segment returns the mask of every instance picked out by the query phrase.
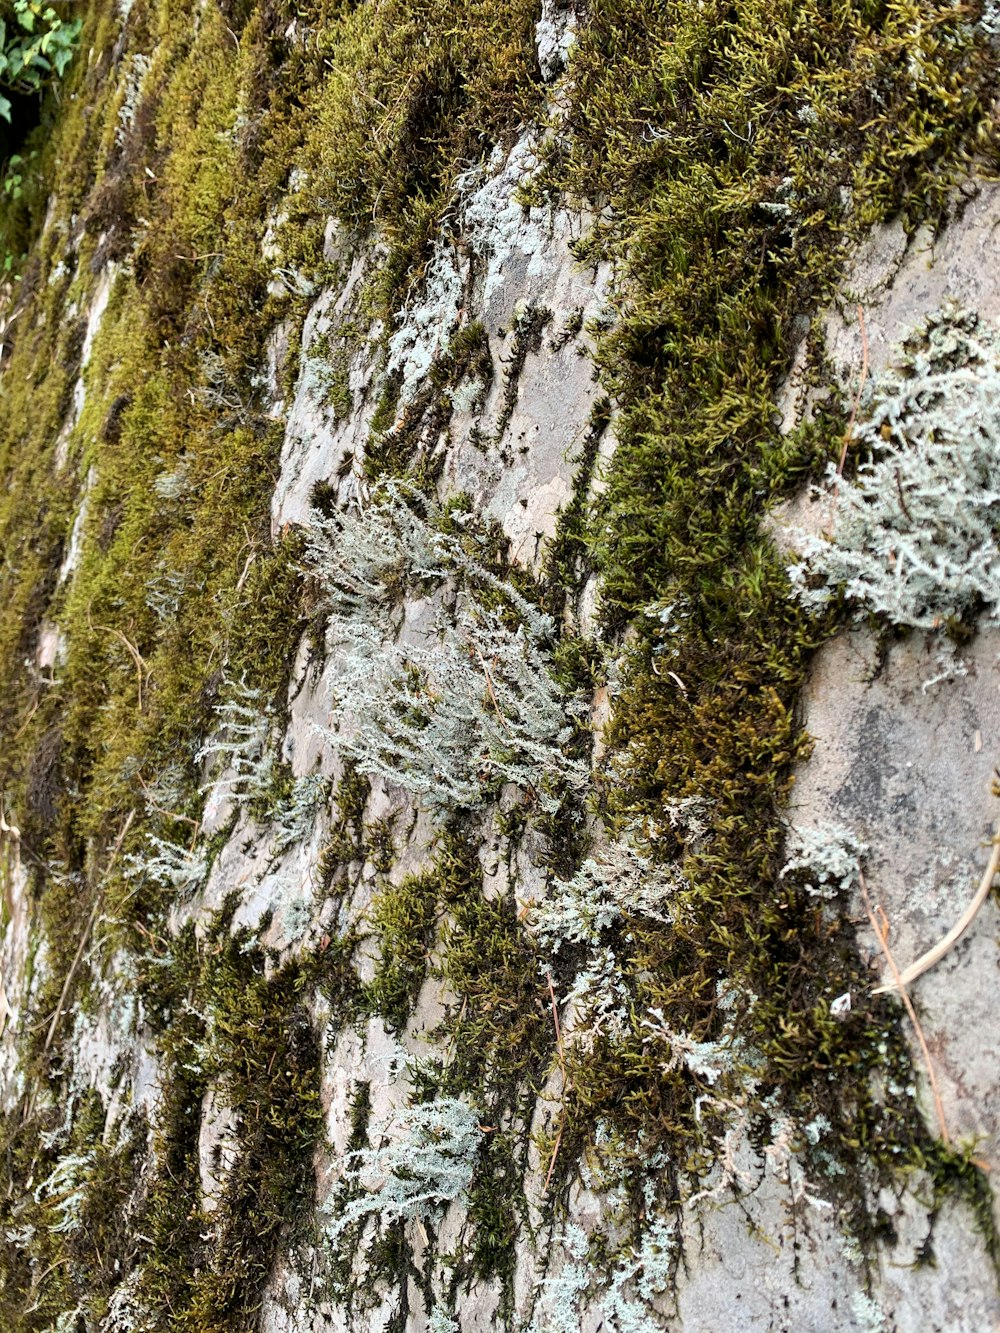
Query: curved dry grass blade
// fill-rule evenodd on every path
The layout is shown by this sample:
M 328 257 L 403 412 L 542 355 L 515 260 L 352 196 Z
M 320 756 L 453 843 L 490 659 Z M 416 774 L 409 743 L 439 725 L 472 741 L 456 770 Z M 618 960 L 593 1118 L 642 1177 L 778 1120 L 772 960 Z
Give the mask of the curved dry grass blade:
M 893 974 L 895 987 L 899 990 L 900 995 L 914 1029 L 925 1063 L 942 1140 L 947 1146 L 950 1140 L 942 1099 L 930 1053 L 923 1030 L 907 990 L 905 982 L 889 946 L 887 924 L 880 923 L 872 906 L 863 874 L 859 876 L 863 903 L 872 929 Z M 886 916 L 882 913 L 884 923 Z
M 993 841 L 993 850 L 987 867 L 974 897 L 955 925 L 941 941 L 904 970 L 899 977 L 874 989 L 873 994 L 877 995 L 891 992 L 906 986 L 936 964 L 951 948 L 971 924 L 988 897 L 995 877 L 1000 867 L 1000 826 Z

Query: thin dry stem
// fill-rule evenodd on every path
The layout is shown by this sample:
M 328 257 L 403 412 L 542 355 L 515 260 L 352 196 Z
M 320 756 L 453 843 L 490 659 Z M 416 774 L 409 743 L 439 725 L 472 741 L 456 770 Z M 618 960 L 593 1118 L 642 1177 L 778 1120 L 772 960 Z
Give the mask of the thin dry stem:
M 547 978 L 556 1039 L 558 1060 L 563 1083 L 562 1094 L 564 1099 L 569 1090 L 569 1086 L 566 1074 L 565 1055 L 556 999 L 551 974 Z M 565 1099 L 560 1109 L 560 1120 L 543 1188 L 543 1193 L 547 1192 L 554 1171 L 565 1126 L 566 1114 Z
M 993 840 L 993 851 L 976 893 L 972 900 L 957 922 L 942 940 L 905 969 L 896 980 L 876 987 L 873 994 L 884 994 L 896 989 L 898 985 L 906 986 L 932 967 L 949 951 L 971 924 L 989 896 L 995 876 L 1000 868 L 1000 826 Z
M 52 1016 L 43 1050 L 47 1052 L 52 1044 L 74 976 L 80 963 L 103 897 L 103 882 L 112 868 L 134 818 L 135 810 L 129 812 L 117 838 L 100 884 L 96 890 L 90 915 L 86 923 L 75 955 L 66 976 L 55 1011 Z
M 498 718 L 505 729 L 510 733 L 510 727 L 500 708 L 495 692 L 489 668 L 481 653 L 477 652 L 484 674 L 490 698 L 496 712 Z
M 862 305 L 858 303 L 857 312 L 862 342 L 862 364 L 858 387 L 852 403 L 852 407 L 848 425 L 843 438 L 842 448 L 837 469 L 838 475 L 842 475 L 850 442 L 856 419 L 862 393 L 867 379 L 869 364 L 869 347 Z
M 92 629 L 111 634 L 117 638 L 125 647 L 131 656 L 136 667 L 138 687 L 137 711 L 142 712 L 143 704 L 143 685 L 144 673 L 148 676 L 148 669 L 145 662 L 136 646 L 119 630 L 113 626 L 95 625 L 91 622 Z
M 887 927 L 878 919 L 872 906 L 863 874 L 859 873 L 862 899 L 869 921 L 896 982 L 900 995 L 916 1034 L 926 1066 L 942 1140 L 947 1145 L 951 1142 L 945 1117 L 943 1104 L 933 1064 L 924 1033 L 889 945 Z

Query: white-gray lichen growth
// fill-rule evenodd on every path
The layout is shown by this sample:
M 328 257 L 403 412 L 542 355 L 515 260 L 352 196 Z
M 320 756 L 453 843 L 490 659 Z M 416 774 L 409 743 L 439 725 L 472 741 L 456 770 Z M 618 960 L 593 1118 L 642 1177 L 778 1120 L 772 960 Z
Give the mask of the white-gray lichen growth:
M 825 607 L 840 591 L 860 613 L 877 613 L 896 625 L 933 630 L 983 611 L 995 618 L 1000 614 L 1000 362 L 1000 334 L 967 311 L 953 310 L 930 317 L 905 343 L 896 365 L 871 381 L 865 415 L 852 434 L 851 450 L 861 458 L 854 481 L 845 480 L 831 464 L 821 498 L 829 509 L 828 531 L 821 536 L 804 533 L 799 543 L 802 559 L 789 570 L 796 596 L 808 607 Z
M 439 1215 L 448 1204 L 463 1196 L 469 1185 L 481 1137 L 477 1114 L 468 1104 L 452 1097 L 403 1108 L 393 1123 L 380 1129 L 381 1143 L 352 1151 L 335 1202 L 339 1205 L 328 1229 L 328 1237 L 335 1242 L 347 1228 L 375 1214 L 383 1226 L 397 1220 L 426 1219 Z
M 836 823 L 826 822 L 815 826 L 793 829 L 789 837 L 788 856 L 779 877 L 799 886 L 813 896 L 830 899 L 855 889 L 860 881 L 863 859 L 868 850 L 867 845 L 846 828 Z
M 327 646 L 337 659 L 327 738 L 366 775 L 382 777 L 432 808 L 476 808 L 505 782 L 534 793 L 541 808 L 554 812 L 566 791 L 585 789 L 590 765 L 572 751 L 583 702 L 568 695 L 553 673 L 546 643 L 555 632 L 551 619 L 487 569 L 476 553 L 476 538 L 446 531 L 443 511 L 426 498 L 398 487 L 385 487 L 364 509 L 318 518 L 309 539 L 309 567 L 321 586 L 327 617 Z M 392 618 L 407 590 L 422 592 L 426 618 L 399 638 Z

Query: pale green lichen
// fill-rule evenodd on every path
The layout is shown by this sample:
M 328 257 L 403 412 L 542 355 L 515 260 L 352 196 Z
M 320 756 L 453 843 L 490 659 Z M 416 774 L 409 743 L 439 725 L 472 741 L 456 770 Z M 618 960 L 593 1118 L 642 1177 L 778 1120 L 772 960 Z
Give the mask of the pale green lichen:
M 390 484 L 360 510 L 318 517 L 309 542 L 310 567 L 324 590 L 327 648 L 337 656 L 327 738 L 366 775 L 379 776 L 438 809 L 475 808 L 507 781 L 531 793 L 546 812 L 557 811 L 566 794 L 585 790 L 590 767 L 570 750 L 585 706 L 567 693 L 555 677 L 546 644 L 554 637 L 554 622 L 468 552 L 458 533 L 443 530 L 444 513 L 418 494 Z M 427 620 L 396 636 L 391 620 L 408 588 L 426 600 Z M 451 511 L 451 523 L 461 523 L 461 510 Z
M 995 618 L 1000 612 L 1000 337 L 970 312 L 955 310 L 932 316 L 908 338 L 894 365 L 871 382 L 861 423 L 854 430 L 850 448 L 861 457 L 853 480 L 840 477 L 832 464 L 817 501 L 829 511 L 829 534 L 802 538 L 802 560 L 789 569 L 797 597 L 808 607 L 823 607 L 841 592 L 858 611 L 877 614 L 893 624 L 928 630 L 954 624 L 980 611 Z
M 886 1333 L 887 1326 L 885 1314 L 878 1302 L 865 1292 L 858 1291 L 851 1294 L 851 1309 L 858 1326 L 860 1333 Z
M 587 859 L 570 879 L 552 881 L 542 898 L 527 905 L 527 924 L 540 943 L 554 955 L 567 946 L 584 944 L 595 946 L 605 942 L 611 927 L 636 917 L 669 925 L 672 899 L 685 884 L 679 868 L 655 864 L 647 854 L 625 840 L 608 843 L 598 857 Z
M 829 822 L 814 826 L 793 828 L 789 842 L 789 855 L 780 872 L 779 878 L 801 886 L 809 894 L 822 898 L 834 898 L 840 893 L 848 893 L 856 889 L 860 883 L 862 861 L 868 850 L 867 845 L 841 825 Z
M 589 1236 L 578 1223 L 567 1223 L 554 1235 L 549 1259 L 550 1269 L 540 1284 L 529 1333 L 577 1333 L 586 1315 L 596 1312 L 612 1333 L 644 1333 L 658 1322 L 654 1301 L 669 1290 L 675 1277 L 679 1254 L 676 1221 L 657 1212 L 651 1196 L 645 1202 L 654 1211 L 638 1228 L 635 1238 L 616 1244 L 611 1240 L 621 1220 L 612 1207 L 610 1217 Z M 601 1182 L 606 1198 L 613 1197 L 606 1180 Z M 602 1249 L 610 1247 L 610 1255 L 597 1259 Z
M 399 1220 L 428 1219 L 439 1216 L 445 1206 L 465 1195 L 471 1181 L 474 1162 L 482 1136 L 478 1116 L 470 1105 L 453 1097 L 401 1108 L 390 1123 L 370 1127 L 369 1138 L 374 1134 L 380 1141 L 352 1151 L 345 1166 L 336 1201 L 329 1207 L 332 1217 L 326 1233 L 335 1244 L 347 1229 L 369 1217 L 375 1217 L 380 1228 Z
M 510 630 L 497 612 L 481 609 L 464 609 L 421 642 L 388 645 L 356 621 L 344 626 L 342 639 L 334 639 L 339 665 L 330 715 L 335 728 L 328 738 L 368 776 L 379 776 L 437 808 L 475 808 L 507 781 L 534 795 L 543 810 L 557 811 L 566 792 L 585 789 L 588 766 L 566 750 L 574 735 L 573 718 L 581 713 L 556 682 L 543 649 L 530 638 L 525 627 Z

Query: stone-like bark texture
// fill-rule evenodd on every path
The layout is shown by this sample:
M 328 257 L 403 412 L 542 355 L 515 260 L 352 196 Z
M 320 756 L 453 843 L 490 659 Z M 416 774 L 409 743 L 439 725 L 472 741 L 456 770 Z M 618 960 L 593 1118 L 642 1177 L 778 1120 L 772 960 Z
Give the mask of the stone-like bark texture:
M 301 221 L 299 166 L 249 224 L 261 316 L 238 372 L 205 349 L 227 302 L 212 289 L 238 223 L 194 204 L 190 239 L 205 287 L 150 272 L 142 180 L 173 171 L 165 127 L 139 152 L 155 25 L 136 3 L 101 20 L 105 77 L 119 99 L 99 172 L 131 181 L 134 243 L 124 247 L 93 199 L 64 215 L 56 184 L 30 253 L 52 289 L 74 267 L 71 283 L 43 316 L 26 284 L 8 299 L 37 323 L 72 321 L 80 331 L 46 465 L 63 525 L 40 606 L 25 606 L 27 703 L 2 723 L 12 748 L 37 713 L 50 729 L 4 782 L 0 1035 L 9 1328 L 16 1330 L 260 1329 L 266 1333 L 758 1331 L 818 1333 L 977 1333 L 1000 1326 L 992 1173 L 1000 1168 L 995 902 L 989 899 L 961 942 L 911 989 L 939 1085 L 949 1144 L 942 1145 L 921 1050 L 901 1011 L 871 1003 L 885 965 L 854 883 L 807 908 L 838 961 L 813 982 L 815 1012 L 856 1023 L 823 1077 L 843 1116 L 837 1131 L 818 1100 L 791 1100 L 748 1019 L 763 998 L 713 960 L 705 1023 L 680 1031 L 670 984 L 643 992 L 657 964 L 643 929 L 692 941 L 690 885 L 711 858 L 719 794 L 661 793 L 661 817 L 615 806 L 613 789 L 633 786 L 640 760 L 613 738 L 637 641 L 699 614 L 679 592 L 624 618 L 601 601 L 611 516 L 601 509 L 633 390 L 606 342 L 630 299 L 630 246 L 582 259 L 580 245 L 611 207 L 538 195 L 555 139 L 573 140 L 573 44 L 587 8 L 545 0 L 533 17 L 534 120 L 506 128 L 480 162 L 464 162 L 407 278 L 379 305 L 392 228 L 311 217 L 309 273 L 288 267 L 281 237 Z M 960 914 L 985 866 L 998 808 L 991 790 L 1000 733 L 1000 639 L 985 619 L 951 647 L 939 631 L 901 634 L 845 615 L 818 630 L 799 705 L 812 752 L 790 740 L 772 766 L 795 771 L 790 799 L 768 816 L 794 836 L 833 821 L 866 845 L 865 874 L 901 966 L 937 941 Z M 903 338 L 952 299 L 994 325 L 1000 316 L 1000 276 L 992 255 L 1000 192 L 966 174 L 949 216 L 908 235 L 899 219 L 859 230 L 810 327 L 806 308 L 771 411 L 787 440 L 809 429 L 839 390 L 839 433 L 861 375 L 886 368 Z M 122 602 L 93 573 L 123 521 L 105 474 L 142 384 L 114 385 L 129 352 L 128 302 L 148 302 L 159 281 L 156 366 L 190 359 L 190 403 L 211 422 L 176 451 L 156 425 L 179 407 L 165 392 L 139 423 L 159 461 L 150 510 L 189 504 L 195 455 L 227 432 L 269 442 L 247 463 L 220 462 L 221 489 L 247 485 L 246 519 L 208 540 L 203 581 L 137 525 L 132 550 L 153 627 L 112 619 Z M 181 738 L 185 688 L 198 734 L 174 740 L 178 763 L 119 754 L 116 792 L 102 769 L 60 759 L 72 704 L 48 704 L 64 677 L 88 688 L 84 626 L 135 695 L 95 744 L 100 763 L 168 690 L 160 646 L 182 603 L 204 597 L 219 620 L 168 650 L 198 669 L 155 731 Z M 823 533 L 829 502 L 802 489 L 803 466 L 770 494 L 767 539 L 792 556 L 800 529 Z M 351 587 L 317 558 L 317 531 L 344 550 L 396 501 L 412 516 L 411 536 L 347 556 Z M 224 83 L 271 16 L 228 11 L 202 97 Z M 418 746 L 471 677 L 474 708 L 455 755 L 421 758 Z M 279 668 L 249 675 L 238 640 L 268 599 L 260 656 L 280 637 Z M 658 688 L 690 692 L 666 629 L 649 658 Z M 870 1142 L 857 1089 L 896 1115 L 898 1139 Z M 447 804 L 433 786 L 470 752 L 481 768 L 460 778 L 479 795 Z M 614 1098 L 584 1080 L 587 1064 L 623 1069 Z M 73 865 L 44 840 L 75 811 Z M 532 690 L 541 679 L 566 713 L 556 736 Z M 233 99 L 232 142 L 265 114 Z M 267 41 L 307 45 L 291 11 Z M 773 857 L 772 899 L 802 898 Z M 854 1044 L 875 1056 L 845 1093 Z M 385 738 L 375 760 L 357 740 L 370 720 Z M 687 1087 L 687 1102 L 649 1099 L 658 1084 Z M 42 483 L 15 477 L 30 508 Z M 648 1103 L 649 1124 L 623 1116 Z

